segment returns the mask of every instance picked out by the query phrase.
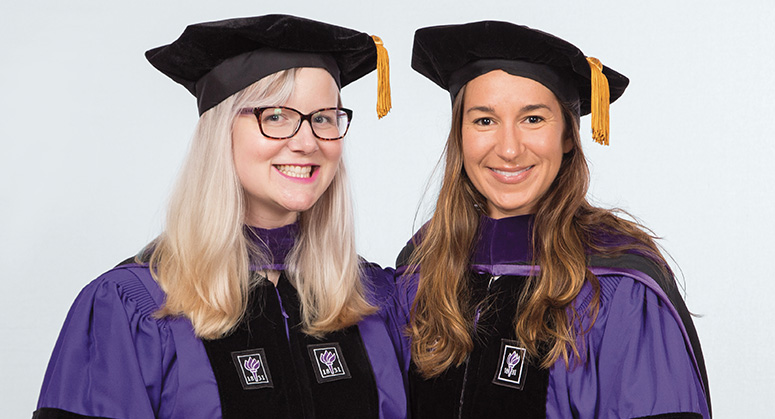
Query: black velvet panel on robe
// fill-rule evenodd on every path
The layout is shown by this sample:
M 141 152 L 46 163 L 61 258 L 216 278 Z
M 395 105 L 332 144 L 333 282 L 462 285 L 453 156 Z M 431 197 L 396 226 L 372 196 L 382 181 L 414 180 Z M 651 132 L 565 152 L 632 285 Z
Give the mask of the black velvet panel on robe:
M 203 341 L 218 385 L 223 418 L 305 418 L 378 418 L 378 398 L 376 384 L 370 362 L 361 338 L 357 325 L 326 335 L 322 341 L 302 333 L 300 322 L 300 304 L 296 291 L 282 273 L 277 288 L 267 281 L 255 289 L 250 298 L 250 311 L 246 320 L 229 336 L 217 340 Z M 324 364 L 311 359 L 309 346 L 323 343 L 338 344 L 336 361 L 346 363 L 350 378 L 334 377 L 318 382 L 314 368 L 327 368 Z M 262 359 L 271 378 L 270 383 L 258 386 L 246 385 L 244 376 L 235 363 L 232 353 L 256 353 L 262 348 Z M 283 313 L 288 316 L 287 329 Z
M 491 275 L 471 274 L 470 285 L 474 302 L 479 302 L 479 318 L 474 339 L 475 346 L 465 363 L 458 367 L 452 367 L 440 375 L 428 380 L 423 379 L 412 363 L 409 380 L 412 417 L 425 419 L 442 418 L 483 418 L 490 419 L 506 417 L 535 418 L 545 418 L 547 389 L 549 376 L 548 370 L 539 368 L 528 361 L 522 389 L 495 384 L 493 380 L 503 363 L 501 349 L 503 336 L 515 339 L 513 322 L 516 316 L 517 302 L 525 281 L 524 277 L 504 276 L 492 281 L 488 291 Z

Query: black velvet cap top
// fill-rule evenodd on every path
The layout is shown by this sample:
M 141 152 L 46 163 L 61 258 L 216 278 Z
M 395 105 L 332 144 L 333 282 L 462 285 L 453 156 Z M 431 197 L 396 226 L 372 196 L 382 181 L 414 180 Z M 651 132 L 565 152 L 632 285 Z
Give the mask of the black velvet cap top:
M 579 48 L 553 35 L 527 27 L 499 21 L 484 21 L 471 23 L 420 28 L 415 33 L 411 67 L 444 89 L 449 91 L 453 100 L 462 87 L 472 79 L 497 69 L 503 70 L 510 74 L 529 78 L 541 83 L 551 90 L 560 100 L 569 104 L 581 116 L 590 113 L 591 104 L 592 76 L 589 62 Z M 602 72 L 608 80 L 611 103 L 621 96 L 630 81 L 626 77 L 603 65 Z
M 170 44 L 146 51 L 146 57 L 153 66 L 187 89 L 197 98 L 200 115 L 230 96 L 266 76 L 282 70 L 299 67 L 317 67 L 326 69 L 341 88 L 374 70 L 377 65 L 377 49 L 374 39 L 365 33 L 316 21 L 288 15 L 266 15 L 194 24 L 187 27 L 179 38 Z

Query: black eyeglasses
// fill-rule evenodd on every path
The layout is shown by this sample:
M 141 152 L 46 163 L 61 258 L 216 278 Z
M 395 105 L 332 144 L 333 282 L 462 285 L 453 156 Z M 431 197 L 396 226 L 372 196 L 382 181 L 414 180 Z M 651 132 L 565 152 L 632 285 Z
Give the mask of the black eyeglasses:
M 352 110 L 344 108 L 327 108 L 319 109 L 308 114 L 303 114 L 294 108 L 279 106 L 272 107 L 243 108 L 239 114 L 254 114 L 257 119 L 260 131 L 265 137 L 279 140 L 291 138 L 298 132 L 303 121 L 307 120 L 316 138 L 323 140 L 337 140 L 343 138 L 347 133 L 353 114 Z

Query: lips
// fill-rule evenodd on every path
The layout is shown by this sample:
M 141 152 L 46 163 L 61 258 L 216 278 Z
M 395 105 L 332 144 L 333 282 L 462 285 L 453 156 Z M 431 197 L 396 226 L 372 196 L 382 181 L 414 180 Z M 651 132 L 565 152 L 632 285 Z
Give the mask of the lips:
M 305 178 L 310 178 L 319 166 L 311 165 L 306 165 L 302 166 L 296 165 L 273 165 L 279 172 L 288 177 L 304 179 Z

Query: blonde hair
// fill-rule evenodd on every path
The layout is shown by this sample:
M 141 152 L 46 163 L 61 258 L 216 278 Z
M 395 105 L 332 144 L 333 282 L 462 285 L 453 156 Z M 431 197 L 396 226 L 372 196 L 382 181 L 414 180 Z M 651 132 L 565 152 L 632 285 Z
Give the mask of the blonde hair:
M 228 334 L 240 321 L 246 312 L 249 292 L 257 283 L 250 274 L 250 255 L 256 261 L 268 261 L 268 256 L 246 236 L 244 228 L 247 212 L 245 195 L 234 166 L 231 135 L 234 122 L 241 108 L 283 104 L 293 93 L 296 69 L 289 69 L 268 76 L 226 99 L 200 117 L 188 155 L 171 196 L 164 232 L 151 244 L 150 267 L 153 275 L 167 296 L 164 306 L 155 314 L 160 317 L 182 315 L 190 319 L 198 338 L 215 339 Z M 286 275 L 299 293 L 302 310 L 302 322 L 305 332 L 317 336 L 352 325 L 375 310 L 367 301 L 355 248 L 352 208 L 344 164 L 341 160 L 331 184 L 316 203 L 300 217 L 300 234 L 286 261 Z
M 537 276 L 529 276 L 519 302 L 514 331 L 517 337 L 531 355 L 547 368 L 562 357 L 568 365 L 571 353 L 578 355 L 577 335 L 585 332 L 579 326 L 584 315 L 596 319 L 599 306 L 599 284 L 596 277 L 586 268 L 588 252 L 611 256 L 628 251 L 634 251 L 655 261 L 666 269 L 667 265 L 650 235 L 637 223 L 618 217 L 613 211 L 592 206 L 586 199 L 589 182 L 589 170 L 581 147 L 577 117 L 567 105 L 561 103 L 565 125 L 564 136 L 572 142 L 573 148 L 564 155 L 558 175 L 537 205 L 532 236 L 537 238 L 532 245 L 539 260 L 532 261 L 541 267 Z M 420 279 L 408 331 L 412 341 L 411 348 L 412 358 L 422 375 L 427 378 L 437 376 L 453 365 L 460 365 L 473 349 L 473 324 L 474 308 L 467 281 L 468 267 L 478 232 L 479 218 L 487 207 L 487 200 L 473 185 L 463 169 L 462 138 L 461 128 L 465 93 L 464 85 L 453 103 L 452 125 L 445 149 L 444 177 L 434 213 L 423 232 L 421 240 L 409 261 L 409 273 L 419 270 Z M 585 282 L 589 282 L 595 291 L 587 313 L 575 313 L 572 304 Z M 628 238 L 619 244 L 610 244 L 599 239 L 601 235 Z

